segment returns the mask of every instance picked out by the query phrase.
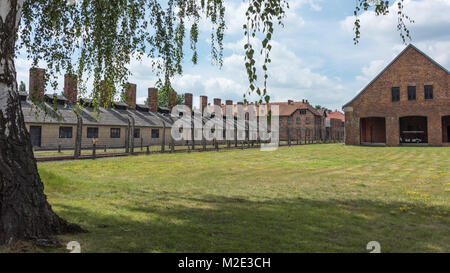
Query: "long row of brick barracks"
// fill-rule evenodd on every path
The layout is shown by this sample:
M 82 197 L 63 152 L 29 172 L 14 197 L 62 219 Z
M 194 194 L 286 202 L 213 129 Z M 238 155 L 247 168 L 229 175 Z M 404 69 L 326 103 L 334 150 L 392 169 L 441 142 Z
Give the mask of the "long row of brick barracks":
M 35 150 L 74 149 L 76 145 L 82 149 L 92 148 L 94 141 L 98 147 L 132 149 L 136 147 L 145 147 L 151 145 L 185 145 L 190 143 L 183 141 L 174 142 L 171 135 L 171 128 L 178 117 L 171 116 L 171 109 L 175 104 L 175 100 L 170 98 L 169 107 L 158 107 L 158 90 L 154 88 L 148 88 L 148 105 L 136 104 L 136 85 L 128 83 L 125 91 L 126 103 L 109 101 L 105 83 L 101 82 L 101 104 L 109 107 L 99 107 L 95 113 L 91 99 L 78 98 L 77 78 L 72 75 L 64 75 L 64 95 L 46 94 L 44 81 L 46 70 L 39 68 L 31 68 L 29 80 L 30 93 L 20 91 L 21 104 L 27 129 L 30 134 L 31 141 Z M 279 105 L 280 133 L 280 141 L 291 141 L 344 140 L 344 113 L 319 110 L 310 105 L 307 100 L 297 101 L 290 100 L 286 102 L 275 102 L 268 105 L 269 110 L 272 105 Z M 49 111 L 38 110 L 32 101 L 41 101 L 43 107 L 50 109 L 56 107 L 58 116 Z M 225 105 L 232 105 L 236 111 L 238 106 L 228 99 L 224 105 L 220 99 L 215 98 L 214 105 L 221 106 L 225 110 Z M 209 105 L 207 96 L 200 96 L 200 109 L 208 109 Z M 192 109 L 193 95 L 185 92 L 185 105 Z M 249 142 L 248 121 L 245 128 L 237 128 L 245 131 L 245 143 Z M 79 114 L 74 111 L 78 99 L 83 106 Z M 236 120 L 227 121 L 224 116 L 224 122 L 232 122 L 234 127 L 239 126 Z M 235 134 L 235 140 L 231 141 L 227 140 L 229 145 L 238 145 Z M 202 116 L 203 125 L 211 116 Z M 168 97 L 176 99 L 176 93 L 172 93 Z M 205 140 L 198 142 L 192 144 L 204 144 Z M 247 105 L 241 105 L 246 112 Z M 202 136 L 202 131 L 197 133 Z

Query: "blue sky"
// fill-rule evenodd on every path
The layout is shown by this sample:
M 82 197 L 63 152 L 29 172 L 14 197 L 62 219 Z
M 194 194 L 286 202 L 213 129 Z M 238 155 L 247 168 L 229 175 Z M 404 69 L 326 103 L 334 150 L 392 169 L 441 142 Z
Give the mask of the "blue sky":
M 290 4 L 284 28 L 279 28 L 273 38 L 272 62 L 269 67 L 269 92 L 273 101 L 301 100 L 306 98 L 314 105 L 319 104 L 332 109 L 339 109 L 356 94 L 405 47 L 396 29 L 396 3 L 392 4 L 389 16 L 376 17 L 373 12 L 366 12 L 361 16 L 362 24 L 362 33 L 359 45 L 353 45 L 353 13 L 355 1 L 341 0 L 287 0 Z M 227 29 L 225 35 L 224 65 L 221 69 L 211 64 L 209 42 L 210 28 L 206 22 L 202 23 L 199 44 L 199 64 L 195 66 L 186 60 L 183 76 L 173 78 L 173 85 L 179 93 L 189 92 L 194 94 L 194 105 L 198 105 L 199 95 L 207 95 L 211 103 L 213 98 L 229 99 L 242 102 L 244 92 L 248 89 L 243 59 L 243 45 L 244 41 L 242 27 L 245 21 L 245 1 L 237 0 L 226 0 Z M 412 36 L 412 43 L 449 70 L 450 68 L 450 0 L 405 0 L 405 11 L 416 23 L 408 25 Z M 143 102 L 147 96 L 147 88 L 154 86 L 156 82 L 150 59 L 145 59 L 141 62 L 133 61 L 130 66 L 132 74 L 129 81 L 137 84 L 138 102 Z M 28 83 L 29 62 L 20 54 L 16 61 L 18 79 Z M 186 52 L 186 59 L 190 59 L 190 52 Z M 59 79 L 61 91 L 63 78 Z

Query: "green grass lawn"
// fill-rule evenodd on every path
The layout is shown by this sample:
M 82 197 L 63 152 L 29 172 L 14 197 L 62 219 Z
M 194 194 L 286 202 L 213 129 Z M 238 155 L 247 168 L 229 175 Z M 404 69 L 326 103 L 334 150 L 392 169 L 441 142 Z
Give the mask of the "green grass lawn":
M 82 252 L 368 252 L 365 247 L 369 241 L 380 241 L 382 252 L 450 252 L 450 148 L 417 148 L 413 147 L 383 148 L 346 146 L 339 144 L 327 144 L 289 147 L 283 147 L 274 152 L 262 152 L 257 149 L 200 153 L 162 154 L 134 157 L 38 164 L 49 201 L 59 215 L 71 222 L 78 223 L 90 232 L 85 234 L 67 235 L 58 237 L 64 242 L 75 240 L 81 243 Z M 68 251 L 62 249 L 36 249 L 32 251 Z

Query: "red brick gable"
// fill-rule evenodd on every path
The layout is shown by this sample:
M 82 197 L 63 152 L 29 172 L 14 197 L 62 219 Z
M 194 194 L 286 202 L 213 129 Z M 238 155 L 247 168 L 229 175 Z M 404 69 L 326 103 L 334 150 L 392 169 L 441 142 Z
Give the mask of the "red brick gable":
M 396 75 L 400 72 L 404 71 L 404 68 L 400 66 L 410 65 L 409 70 L 414 70 L 412 74 L 416 73 L 417 71 L 421 69 L 419 66 L 425 63 L 430 66 L 434 66 L 429 70 L 432 71 L 436 69 L 436 68 L 443 71 L 448 75 L 450 75 L 449 71 L 435 61 L 427 55 L 411 44 L 410 44 L 390 63 L 366 86 L 349 102 L 342 107 L 344 108 L 350 106 L 369 90 L 372 85 L 379 80 L 396 81 L 388 77 L 391 75 Z M 421 60 L 417 60 L 417 58 L 421 58 Z M 415 81 L 412 78 L 411 81 Z

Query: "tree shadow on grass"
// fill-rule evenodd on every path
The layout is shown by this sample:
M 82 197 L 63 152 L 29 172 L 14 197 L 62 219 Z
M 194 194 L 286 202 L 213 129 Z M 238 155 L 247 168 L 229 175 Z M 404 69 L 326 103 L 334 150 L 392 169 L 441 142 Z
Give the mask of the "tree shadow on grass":
M 340 201 L 336 200 L 312 200 L 303 198 L 273 199 L 262 201 L 254 201 L 239 197 L 229 197 L 213 195 L 202 195 L 195 198 L 187 197 L 177 193 L 164 192 L 165 201 L 156 203 L 136 203 L 114 210 L 106 209 L 100 212 L 85 208 L 69 206 L 62 204 L 54 205 L 57 212 L 69 221 L 79 223 L 91 233 L 61 237 L 65 241 L 78 240 L 85 252 L 368 252 L 365 247 L 369 241 L 380 241 L 382 252 L 449 252 L 450 248 L 448 208 L 444 207 L 420 207 L 404 203 L 381 203 L 365 200 Z

